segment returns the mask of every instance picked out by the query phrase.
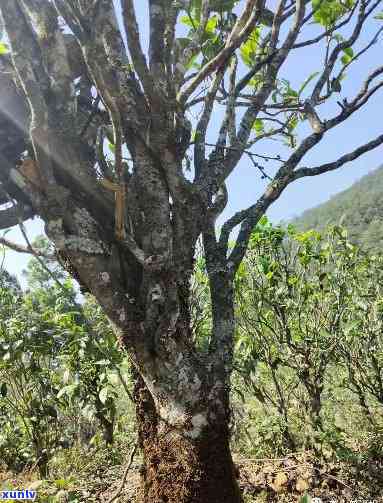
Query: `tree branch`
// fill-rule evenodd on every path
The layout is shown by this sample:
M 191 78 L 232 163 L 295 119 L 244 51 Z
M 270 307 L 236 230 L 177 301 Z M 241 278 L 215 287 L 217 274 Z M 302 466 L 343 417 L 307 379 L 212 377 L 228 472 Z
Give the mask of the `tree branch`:
M 206 182 L 209 184 L 214 183 L 219 186 L 230 174 L 238 163 L 242 156 L 250 135 L 254 122 L 263 106 L 273 89 L 278 72 L 287 57 L 292 46 L 297 38 L 305 11 L 305 4 L 304 0 L 297 0 L 296 4 L 297 6 L 294 21 L 281 47 L 277 52 L 266 71 L 265 78 L 260 90 L 255 92 L 252 103 L 245 113 L 241 121 L 235 144 L 232 149 L 215 170 L 211 170 L 211 179 Z M 282 18 L 284 0 L 281 0 L 276 12 L 273 24 L 270 42 L 270 50 L 273 51 L 277 45 Z
M 148 97 L 150 102 L 154 105 L 158 105 L 159 98 L 158 94 L 159 90 L 157 90 L 153 78 L 147 65 L 145 55 L 142 49 L 139 37 L 140 37 L 138 24 L 137 22 L 133 0 L 122 0 L 122 11 L 124 24 L 129 50 L 133 63 L 135 72 L 136 71 L 141 82 L 144 90 Z
M 248 37 L 251 33 L 260 17 L 262 6 L 262 0 L 247 0 L 247 3 L 242 14 L 237 21 L 230 34 L 224 48 L 212 59 L 202 67 L 202 68 L 189 84 L 178 94 L 177 101 L 183 105 L 204 79 L 209 75 L 227 65 L 230 58 L 235 51 Z
M 383 135 L 380 135 L 373 140 L 357 148 L 351 152 L 344 155 L 339 158 L 335 161 L 311 168 L 300 168 L 294 171 L 294 180 L 304 177 L 309 176 L 313 176 L 329 172 L 341 167 L 345 164 L 350 162 L 356 159 L 365 153 L 370 151 L 382 145 L 383 143 Z
M 324 86 L 328 80 L 340 54 L 344 50 L 352 46 L 358 38 L 361 32 L 364 23 L 371 12 L 381 1 L 377 0 L 372 8 L 366 14 L 366 8 L 367 4 L 366 0 L 361 0 L 359 10 L 357 21 L 352 33 L 348 39 L 337 44 L 331 53 L 321 75 L 317 81 L 311 96 L 311 103 L 316 104 L 319 100 L 320 94 Z
M 161 90 L 166 92 L 167 80 L 164 62 L 165 48 L 165 36 L 166 24 L 165 20 L 166 16 L 165 7 L 165 0 L 149 0 L 149 14 L 150 26 L 149 49 L 149 63 L 150 71 L 158 83 Z
M 54 254 L 48 254 L 44 252 L 28 246 L 26 247 L 13 242 L 3 237 L 0 237 L 0 244 L 1 244 L 19 253 L 23 253 L 30 254 L 41 257 L 50 260 L 56 259 Z

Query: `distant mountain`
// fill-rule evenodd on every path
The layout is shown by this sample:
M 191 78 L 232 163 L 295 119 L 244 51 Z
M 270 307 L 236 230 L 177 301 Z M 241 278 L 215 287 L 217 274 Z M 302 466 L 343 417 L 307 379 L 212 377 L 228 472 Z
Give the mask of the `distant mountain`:
M 383 251 L 383 166 L 362 178 L 348 189 L 333 196 L 329 201 L 314 208 L 306 211 L 292 222 L 300 230 L 316 229 L 320 230 L 330 224 L 337 224 L 341 223 L 348 228 L 351 240 L 367 249 L 378 250 Z

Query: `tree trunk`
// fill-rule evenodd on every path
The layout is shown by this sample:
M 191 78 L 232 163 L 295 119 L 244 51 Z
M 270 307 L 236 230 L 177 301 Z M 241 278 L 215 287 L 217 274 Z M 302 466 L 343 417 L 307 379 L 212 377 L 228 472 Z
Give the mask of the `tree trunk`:
M 40 478 L 43 479 L 47 479 L 49 474 L 48 465 L 49 460 L 48 457 L 47 452 L 46 450 L 42 448 L 41 443 L 37 437 L 35 437 L 33 441 L 33 443 L 37 460 L 37 466 L 39 473 Z
M 112 445 L 114 441 L 114 426 L 115 409 L 114 404 L 110 405 L 108 409 L 106 405 L 102 403 L 98 395 L 96 395 L 95 403 L 96 411 L 96 416 L 99 421 L 102 431 L 103 440 L 105 441 L 106 445 Z M 110 416 L 111 417 L 107 417 L 108 411 Z
M 135 398 L 140 447 L 143 455 L 142 481 L 137 503 L 238 503 L 242 501 L 236 477 L 229 444 L 230 439 L 229 422 L 230 418 L 228 372 L 221 362 L 221 355 L 217 356 L 213 351 L 204 354 L 197 351 L 193 343 L 190 326 L 189 291 L 185 277 L 180 274 L 175 278 L 171 274 L 148 280 L 147 292 L 152 292 L 145 307 L 146 318 L 144 323 L 131 324 L 124 341 L 127 346 L 131 340 L 146 341 L 140 352 L 136 351 L 135 370 Z M 136 348 L 140 349 L 140 345 L 136 343 Z
M 112 445 L 114 441 L 114 423 L 107 418 L 104 415 L 100 417 L 99 418 L 102 429 L 102 433 L 103 439 L 108 446 Z
M 136 503 L 241 503 L 242 499 L 236 477 L 236 472 L 231 455 L 229 444 L 229 430 L 227 422 L 221 420 L 214 424 L 209 424 L 198 438 L 193 438 L 189 426 L 175 427 L 165 423 L 159 416 L 152 398 L 141 378 L 137 375 L 135 393 L 136 410 L 139 433 L 139 442 L 143 455 L 143 465 L 141 471 L 141 485 Z M 194 428 L 197 423 L 193 422 Z

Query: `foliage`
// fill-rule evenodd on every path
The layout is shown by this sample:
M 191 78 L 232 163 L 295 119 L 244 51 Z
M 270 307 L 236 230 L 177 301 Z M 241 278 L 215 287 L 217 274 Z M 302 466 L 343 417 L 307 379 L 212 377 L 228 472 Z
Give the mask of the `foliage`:
M 59 287 L 34 258 L 29 265 L 29 283 L 32 288 L 26 293 L 7 284 L 0 289 L 0 402 L 3 411 L 0 450 L 4 461 L 10 468 L 17 469 L 37 462 L 42 477 L 47 477 L 48 463 L 60 447 L 66 447 L 73 442 L 74 438 L 91 440 L 98 428 L 93 424 L 96 419 L 99 423 L 104 441 L 109 444 L 113 442 L 116 419 L 116 386 L 121 382 L 127 387 L 121 366 L 123 356 L 119 350 L 112 329 L 93 299 L 89 295 L 82 304 L 78 304 L 72 282 L 68 279 Z M 64 276 L 57 265 L 53 264 L 55 280 Z M 15 416 L 17 427 L 14 427 Z
M 268 431 L 284 453 L 304 447 L 314 448 L 319 455 L 353 456 L 350 450 L 350 439 L 356 436 L 352 424 L 346 424 L 348 415 L 355 406 L 350 404 L 357 399 L 360 405 L 352 420 L 357 421 L 358 414 L 369 421 L 370 426 L 365 426 L 365 433 L 383 423 L 380 411 L 381 395 L 382 356 L 381 277 L 383 273 L 383 257 L 364 253 L 350 242 L 346 229 L 336 226 L 330 227 L 323 236 L 317 231 L 298 232 L 292 227 L 274 227 L 264 218 L 252 235 L 250 247 L 245 261 L 237 276 L 237 320 L 236 367 L 238 383 L 236 387 L 255 397 L 258 404 L 244 406 L 251 410 L 248 423 L 243 425 L 253 439 L 249 447 L 263 455 L 267 439 L 261 431 Z M 352 393 L 343 404 L 348 410 L 334 409 L 333 404 L 342 395 L 347 397 L 347 389 Z
M 62 281 L 68 278 L 68 274 L 59 263 L 55 257 L 53 244 L 44 236 L 39 236 L 34 239 L 33 245 L 34 249 L 52 256 L 52 258 L 43 260 L 44 267 L 42 267 L 41 262 L 35 258 L 29 261 L 26 268 L 23 272 L 24 277 L 27 279 L 29 286 L 33 289 L 44 288 L 48 285 L 50 285 L 55 281 Z
M 26 461 L 37 461 L 41 469 L 41 473 L 46 475 L 46 464 L 51 451 L 58 442 L 58 414 L 55 404 L 55 398 L 58 382 L 58 377 L 55 371 L 54 356 L 59 349 L 62 342 L 59 337 L 54 337 L 50 319 L 51 313 L 40 313 L 30 298 L 25 299 L 25 304 L 22 298 L 14 296 L 12 292 L 1 288 L 0 293 L 1 316 L 0 327 L 0 339 L 1 343 L 0 356 L 1 405 L 7 412 L 2 416 L 3 422 L 3 435 L 13 426 L 15 415 L 18 419 L 19 427 L 16 431 L 23 430 L 23 434 L 28 438 L 28 443 L 24 449 L 20 449 L 22 455 Z M 3 436 L 2 444 L 5 449 L 9 442 L 6 436 Z M 9 459 L 9 452 L 5 450 L 6 458 Z M 25 445 L 25 439 L 20 443 Z

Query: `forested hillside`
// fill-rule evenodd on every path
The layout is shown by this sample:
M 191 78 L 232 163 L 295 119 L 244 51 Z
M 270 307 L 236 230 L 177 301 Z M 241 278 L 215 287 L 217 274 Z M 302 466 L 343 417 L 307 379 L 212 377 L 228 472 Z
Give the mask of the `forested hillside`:
M 313 228 L 318 229 L 322 229 L 329 224 L 338 224 L 341 220 L 343 225 L 348 228 L 350 237 L 352 241 L 366 248 L 375 250 L 382 249 L 383 239 L 383 166 L 373 172 L 363 177 L 363 178 L 346 190 L 333 196 L 328 202 L 306 211 L 299 217 L 294 220 L 294 224 L 301 230 L 305 230 Z

